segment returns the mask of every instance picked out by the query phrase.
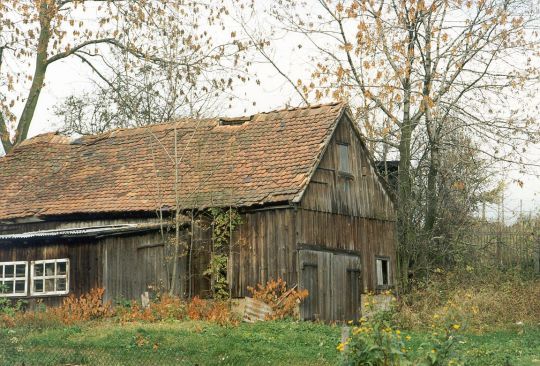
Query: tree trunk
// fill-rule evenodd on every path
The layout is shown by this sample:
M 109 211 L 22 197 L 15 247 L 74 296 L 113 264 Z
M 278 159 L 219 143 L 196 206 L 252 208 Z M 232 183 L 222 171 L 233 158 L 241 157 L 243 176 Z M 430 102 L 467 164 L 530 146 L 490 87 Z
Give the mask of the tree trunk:
M 425 232 L 428 239 L 434 236 L 434 231 L 438 213 L 438 203 L 437 180 L 439 173 L 439 165 L 440 157 L 439 148 L 437 145 L 437 141 L 433 141 L 430 150 L 430 155 L 426 198 L 427 198 L 425 226 Z
M 0 111 L 0 139 L 5 153 L 7 153 L 11 151 L 13 147 L 13 143 L 11 141 L 9 132 L 7 128 L 7 124 L 4 117 Z
M 28 133 L 42 88 L 44 84 L 45 76 L 48 64 L 47 61 L 47 54 L 48 46 L 51 35 L 51 31 L 50 27 L 51 23 L 51 12 L 49 9 L 48 2 L 42 0 L 40 8 L 40 31 L 36 56 L 36 61 L 34 73 L 30 90 L 24 107 L 18 123 L 15 138 L 15 144 L 18 144 L 27 138 Z
M 411 205 L 412 201 L 411 154 L 412 134 L 415 126 L 411 118 L 411 104 L 412 90 L 411 77 L 412 65 L 414 58 L 414 29 L 411 23 L 409 24 L 407 56 L 408 60 L 405 71 L 406 75 L 403 81 L 403 89 L 404 93 L 403 104 L 403 119 L 401 127 L 401 135 L 399 145 L 399 151 L 400 157 L 398 175 L 398 198 L 397 221 L 398 245 L 397 261 L 399 277 L 398 280 L 402 291 L 407 291 L 409 285 L 408 274 L 413 245 L 414 247 L 414 230 L 412 223 L 413 210 Z

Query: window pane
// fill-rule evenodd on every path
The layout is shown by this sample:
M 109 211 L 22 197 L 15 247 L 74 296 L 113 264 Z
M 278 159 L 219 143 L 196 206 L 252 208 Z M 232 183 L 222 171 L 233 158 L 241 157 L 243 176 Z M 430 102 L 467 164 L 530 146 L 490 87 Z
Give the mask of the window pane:
M 388 267 L 388 262 L 387 260 L 383 260 L 382 263 L 383 285 L 387 285 L 389 284 Z
M 66 262 L 61 262 L 57 263 L 57 270 L 56 274 L 59 275 L 65 275 L 66 273 Z
M 4 279 L 5 278 L 10 278 L 14 277 L 14 265 L 5 265 Z
M 349 152 L 349 147 L 348 145 L 344 145 L 338 144 L 339 162 L 339 171 L 343 172 L 350 173 Z
M 15 292 L 20 294 L 24 294 L 25 286 L 25 281 L 23 280 L 19 280 L 15 281 Z
M 34 275 L 37 276 L 43 276 L 44 270 L 44 266 L 41 262 L 40 264 L 35 264 L 34 269 Z
M 58 278 L 56 284 L 56 291 L 65 291 L 66 289 L 66 279 L 64 278 Z
M 0 293 L 4 293 L 8 292 L 6 290 L 6 288 L 3 282 L 0 282 Z
M 376 261 L 377 283 L 378 284 L 376 285 L 381 286 L 385 283 L 383 283 L 382 266 L 382 260 L 378 259 Z
M 25 277 L 25 269 L 26 265 L 22 264 L 18 264 L 20 265 L 16 265 L 16 277 Z
M 34 283 L 34 287 L 33 291 L 36 292 L 43 292 L 43 280 L 35 280 Z
M 14 288 L 14 284 L 13 281 L 6 281 L 4 284 L 5 289 L 5 293 L 13 293 Z
M 54 292 L 54 284 L 55 280 L 53 279 L 46 279 L 45 282 L 45 292 Z
M 55 263 L 46 263 L 45 266 L 45 275 L 48 276 L 54 276 L 55 268 Z

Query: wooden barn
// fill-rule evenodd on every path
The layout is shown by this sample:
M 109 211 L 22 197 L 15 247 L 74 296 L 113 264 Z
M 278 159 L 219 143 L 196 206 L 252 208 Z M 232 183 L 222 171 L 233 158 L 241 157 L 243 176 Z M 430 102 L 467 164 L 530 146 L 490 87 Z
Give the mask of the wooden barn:
M 303 108 L 282 110 L 238 118 L 179 120 L 173 123 L 121 130 L 76 139 L 52 133 L 37 136 L 22 143 L 0 161 L 0 296 L 25 299 L 32 303 L 37 299 L 51 305 L 57 304 L 68 294 L 80 295 L 96 287 L 104 287 L 106 299 L 138 299 L 145 290 L 168 290 L 174 280 L 177 294 L 185 296 L 211 296 L 211 277 L 207 272 L 216 238 L 214 223 L 208 219 L 215 208 L 231 213 L 234 208 L 240 219 L 230 234 L 227 247 L 226 277 L 230 295 L 234 298 L 249 296 L 248 287 L 281 277 L 290 285 L 308 289 L 310 295 L 300 307 L 303 319 L 344 320 L 359 317 L 360 293 L 385 289 L 393 285 L 395 269 L 395 216 L 394 205 L 385 182 L 380 178 L 346 104 L 330 104 Z M 183 246 L 170 254 L 171 229 L 176 238 L 176 227 Z

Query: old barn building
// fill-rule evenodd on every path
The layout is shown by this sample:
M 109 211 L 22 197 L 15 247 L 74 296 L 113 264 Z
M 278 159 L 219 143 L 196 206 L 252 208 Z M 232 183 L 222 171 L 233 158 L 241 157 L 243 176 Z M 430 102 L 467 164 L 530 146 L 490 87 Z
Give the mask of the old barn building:
M 227 279 L 232 297 L 248 297 L 247 287 L 278 277 L 309 290 L 310 295 L 301 308 L 304 319 L 352 319 L 358 315 L 361 292 L 392 287 L 395 267 L 395 211 L 385 184 L 379 177 L 347 107 L 341 103 L 277 111 L 239 118 L 186 120 L 140 128 L 117 130 L 104 134 L 73 139 L 56 134 L 45 134 L 25 141 L 0 160 L 0 282 L 3 296 L 55 304 L 68 294 L 80 295 L 96 287 L 105 287 L 107 299 L 138 297 L 149 288 L 166 290 L 171 282 L 173 262 L 177 260 L 178 294 L 209 296 L 210 282 L 205 273 L 214 239 L 214 225 L 206 219 L 208 209 L 218 207 L 239 212 L 242 221 L 234 229 L 228 250 Z M 177 258 L 167 255 L 171 235 L 162 230 L 169 226 L 177 204 L 184 215 L 180 227 L 183 246 Z

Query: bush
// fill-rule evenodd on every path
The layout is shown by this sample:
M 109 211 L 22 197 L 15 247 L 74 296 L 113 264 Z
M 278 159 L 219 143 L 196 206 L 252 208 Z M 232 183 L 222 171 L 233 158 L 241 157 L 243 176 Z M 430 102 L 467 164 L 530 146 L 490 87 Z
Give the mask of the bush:
M 254 299 L 259 300 L 271 306 L 273 313 L 269 320 L 283 319 L 289 317 L 293 317 L 298 306 L 308 295 L 308 291 L 304 289 L 299 291 L 294 288 L 290 289 L 287 289 L 287 283 L 280 278 L 277 281 L 272 279 L 264 285 L 258 284 L 255 288 L 251 287 L 248 287 L 248 291 L 250 291 Z

